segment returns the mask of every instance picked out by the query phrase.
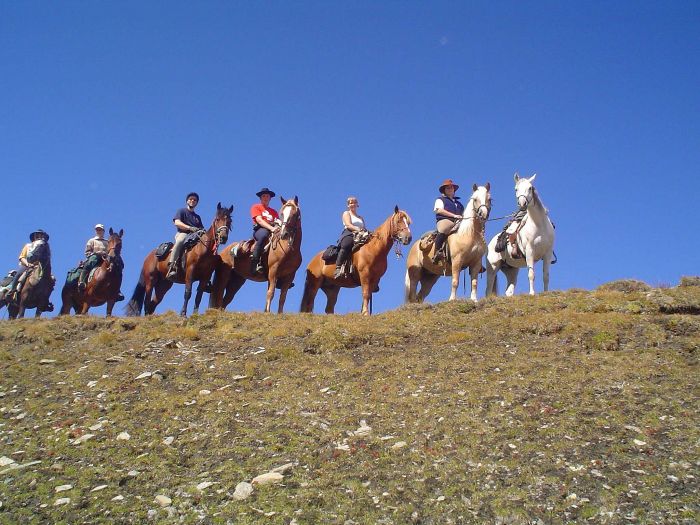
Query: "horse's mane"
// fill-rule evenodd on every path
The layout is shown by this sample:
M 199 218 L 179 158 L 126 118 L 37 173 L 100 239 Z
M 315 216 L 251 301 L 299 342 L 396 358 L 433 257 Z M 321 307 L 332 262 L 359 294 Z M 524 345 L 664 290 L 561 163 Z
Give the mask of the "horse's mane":
M 472 194 L 465 207 L 465 212 L 458 228 L 457 233 L 461 235 L 479 233 L 481 237 L 483 237 L 485 228 L 483 226 L 486 224 L 477 216 L 473 206 L 474 194 Z M 482 224 L 481 232 L 476 232 L 475 223 L 479 220 Z
M 393 213 L 379 226 L 372 232 L 372 236 L 371 241 L 376 239 L 381 240 L 381 235 L 386 229 L 386 237 L 389 238 L 391 237 L 391 228 L 393 219 L 397 215 L 401 215 L 405 217 L 409 225 L 412 223 L 412 220 L 408 213 L 402 210 L 397 210 L 399 211 Z
M 533 191 L 533 200 L 535 205 L 538 206 L 543 209 L 545 214 L 548 215 L 549 211 L 543 203 L 536 188 L 534 186 L 532 187 Z

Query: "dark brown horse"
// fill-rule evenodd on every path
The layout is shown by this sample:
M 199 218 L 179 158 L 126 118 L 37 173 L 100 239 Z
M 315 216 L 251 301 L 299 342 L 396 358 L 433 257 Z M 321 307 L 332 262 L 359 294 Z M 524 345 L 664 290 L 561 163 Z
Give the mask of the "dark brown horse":
M 81 291 L 78 287 L 77 281 L 70 282 L 66 281 L 61 292 L 62 298 L 62 304 L 60 315 L 69 314 L 72 308 L 77 314 L 86 314 L 91 306 L 100 306 L 106 303 L 106 316 L 110 317 L 121 287 L 124 264 L 121 257 L 123 230 L 115 233 L 111 227 L 109 231 L 108 251 L 100 265 L 93 272 L 93 276 L 87 284 L 85 290 Z
M 195 280 L 199 282 L 195 300 L 194 313 L 197 313 L 203 292 L 210 278 L 220 259 L 217 253 L 219 246 L 226 242 L 231 226 L 231 214 L 234 206 L 227 208 L 218 203 L 216 214 L 211 226 L 201 237 L 197 245 L 183 255 L 186 259 L 184 277 L 178 276 L 172 280 L 166 279 L 168 268 L 167 257 L 162 260 L 157 260 L 154 249 L 145 258 L 139 280 L 126 309 L 127 315 L 135 316 L 140 314 L 142 306 L 146 315 L 153 314 L 157 306 L 174 283 L 185 284 L 184 302 L 181 312 L 181 316 L 186 316 L 188 302 L 191 296 L 192 285 Z
M 397 205 L 393 214 L 386 219 L 383 224 L 372 233 L 370 241 L 352 254 L 353 272 L 347 276 L 336 279 L 334 277 L 335 264 L 326 264 L 321 257 L 323 252 L 319 252 L 310 262 L 307 267 L 304 291 L 300 311 L 305 312 L 312 312 L 315 298 L 319 288 L 327 295 L 326 313 L 333 313 L 340 287 L 351 288 L 361 286 L 363 299 L 361 314 L 369 315 L 369 305 L 372 294 L 378 287 L 380 279 L 387 270 L 387 257 L 395 240 L 405 245 L 411 243 L 410 217 L 405 211 L 399 210 Z
M 226 308 L 246 280 L 253 280 L 259 282 L 268 281 L 265 312 L 269 312 L 276 288 L 280 289 L 278 313 L 282 313 L 288 290 L 291 286 L 302 259 L 300 249 L 302 234 L 301 215 L 297 197 L 287 200 L 281 197 L 282 205 L 280 210 L 281 228 L 271 235 L 270 247 L 267 257 L 263 258 L 264 274 L 251 274 L 251 251 L 243 248 L 250 245 L 250 240 L 233 243 L 225 248 L 221 254 L 221 261 L 215 273 L 212 292 L 210 296 L 210 307 Z
M 35 308 L 35 317 L 39 317 L 43 311 L 53 312 L 53 305 L 48 301 L 54 288 L 55 280 L 51 273 L 51 258 L 49 244 L 45 242 L 38 245 L 33 254 L 27 257 L 27 260 L 35 265 L 31 270 L 27 270 L 29 274 L 26 278 L 19 296 L 15 301 L 0 296 L 0 307 L 7 305 L 9 319 L 24 318 L 25 310 Z

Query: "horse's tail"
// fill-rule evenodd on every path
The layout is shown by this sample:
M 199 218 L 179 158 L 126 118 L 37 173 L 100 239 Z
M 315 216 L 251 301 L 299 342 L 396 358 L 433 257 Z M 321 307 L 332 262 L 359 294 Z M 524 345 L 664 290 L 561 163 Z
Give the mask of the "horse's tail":
M 303 293 L 300 308 L 300 312 L 305 313 L 303 312 L 311 313 L 313 309 L 314 294 L 312 293 L 313 285 L 313 281 L 314 277 L 311 271 L 307 268 Z
M 127 316 L 139 316 L 144 303 L 146 290 L 144 270 L 142 270 L 139 280 L 130 299 L 125 308 L 125 312 Z

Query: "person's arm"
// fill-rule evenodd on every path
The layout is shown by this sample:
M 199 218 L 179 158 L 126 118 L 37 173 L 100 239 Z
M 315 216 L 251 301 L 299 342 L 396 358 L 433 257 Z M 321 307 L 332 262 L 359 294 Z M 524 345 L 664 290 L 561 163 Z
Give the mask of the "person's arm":
M 177 219 L 173 219 L 173 221 L 179 232 L 181 230 L 187 232 L 194 232 L 200 229 L 195 226 L 190 226 L 186 224 L 179 219 L 175 218 Z
M 265 220 L 262 216 L 263 215 L 256 215 L 254 219 L 256 223 L 257 224 L 262 227 L 269 230 L 270 232 L 274 231 L 275 227 Z
M 443 208 L 443 204 L 442 200 L 438 198 L 435 202 L 434 207 L 434 212 L 437 214 L 447 218 L 461 218 L 461 216 L 448 211 Z
M 92 239 L 91 239 L 87 241 L 85 248 L 85 259 L 87 259 L 93 252 L 93 243 Z
M 19 259 L 20 264 L 21 264 L 26 267 L 32 266 L 32 265 L 26 258 L 28 251 L 29 245 L 27 244 L 22 249 L 18 259 Z
M 351 216 L 349 211 L 345 211 L 342 216 L 342 220 L 345 228 L 351 231 L 360 231 L 361 229 L 351 223 Z

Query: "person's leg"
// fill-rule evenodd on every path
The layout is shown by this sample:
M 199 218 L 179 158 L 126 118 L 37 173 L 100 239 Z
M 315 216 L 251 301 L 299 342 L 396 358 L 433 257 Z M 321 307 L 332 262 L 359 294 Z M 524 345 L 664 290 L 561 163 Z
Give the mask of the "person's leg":
M 78 288 L 82 290 L 86 287 L 87 279 L 92 269 L 98 265 L 100 257 L 95 254 L 91 254 L 86 260 L 83 265 L 79 279 L 78 284 Z
M 352 252 L 353 242 L 353 235 L 350 233 L 343 235 L 340 240 L 339 247 L 339 251 L 336 260 L 336 266 L 334 274 L 334 278 L 339 278 L 344 274 L 344 270 L 343 266 L 350 256 Z
M 435 239 L 434 244 L 434 253 L 432 259 L 433 262 L 437 262 L 443 258 L 442 251 L 443 246 L 446 239 L 449 233 L 454 226 L 454 222 L 447 219 L 443 219 L 437 222 L 436 228 L 438 232 Z
M 176 266 L 179 260 L 183 250 L 183 246 L 185 238 L 187 237 L 187 233 L 182 232 L 178 232 L 175 237 L 174 241 L 174 245 L 171 251 L 168 266 L 168 272 L 167 277 L 171 277 L 177 274 L 177 268 Z
M 270 235 L 270 231 L 266 228 L 260 227 L 255 230 L 253 236 L 256 242 L 251 258 L 251 273 L 257 273 L 263 270 L 260 260 L 266 243 Z
M 18 287 L 19 282 L 22 275 L 26 272 L 27 268 L 23 265 L 20 264 L 12 281 L 11 280 L 10 289 L 8 295 L 19 292 Z

